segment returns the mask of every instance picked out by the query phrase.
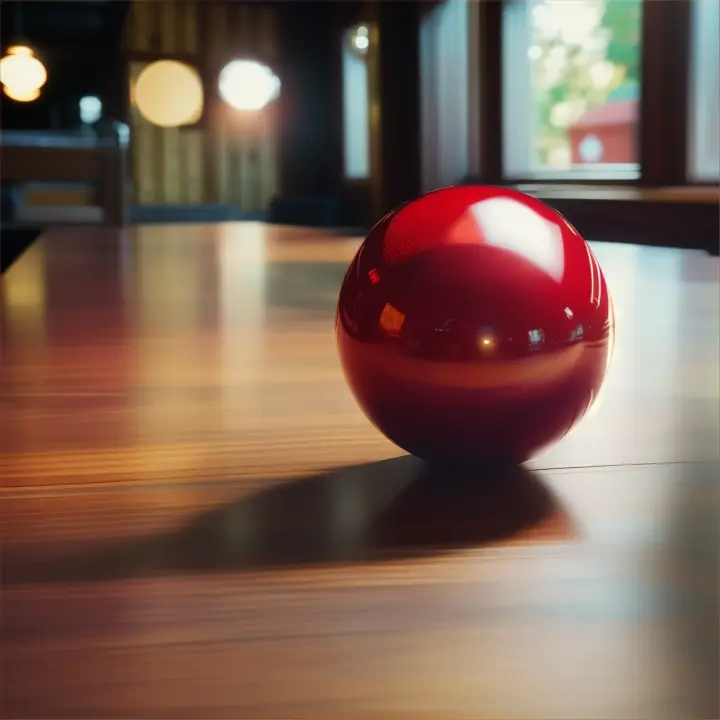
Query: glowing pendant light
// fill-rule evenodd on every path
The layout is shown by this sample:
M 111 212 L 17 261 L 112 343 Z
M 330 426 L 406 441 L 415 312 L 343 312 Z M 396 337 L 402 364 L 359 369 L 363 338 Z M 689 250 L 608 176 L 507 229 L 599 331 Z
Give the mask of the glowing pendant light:
M 246 111 L 258 111 L 279 97 L 281 87 L 281 81 L 270 68 L 262 63 L 251 60 L 233 60 L 226 65 L 220 73 L 218 83 L 220 96 L 229 106 L 237 110 Z
M 8 49 L 7 55 L 0 60 L 0 82 L 7 97 L 20 102 L 29 102 L 39 98 L 40 90 L 47 81 L 47 72 L 42 62 L 35 57 L 32 50 L 26 46 L 15 46 Z
M 203 114 L 204 94 L 201 76 L 196 69 L 184 63 L 172 60 L 159 60 L 145 67 L 140 74 L 131 90 L 131 101 L 145 119 L 157 126 L 169 128 L 195 124 Z

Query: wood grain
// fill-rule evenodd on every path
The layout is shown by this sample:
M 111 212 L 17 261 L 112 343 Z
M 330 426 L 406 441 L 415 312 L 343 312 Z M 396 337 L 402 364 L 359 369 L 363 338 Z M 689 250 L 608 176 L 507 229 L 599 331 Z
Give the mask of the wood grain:
M 717 185 L 701 186 L 687 186 L 646 188 L 642 187 L 617 185 L 587 185 L 527 183 L 518 185 L 518 189 L 531 194 L 536 194 L 550 201 L 560 199 L 601 200 L 621 201 L 625 202 L 701 204 L 720 205 L 720 190 Z
M 207 204 L 230 205 L 246 212 L 264 211 L 279 188 L 277 156 L 279 130 L 277 110 L 270 105 L 258 113 L 255 122 L 243 121 L 241 115 L 216 99 L 217 76 L 224 65 L 234 59 L 248 57 L 272 64 L 277 60 L 276 8 L 227 1 L 191 0 L 134 0 L 130 6 L 125 37 L 129 82 L 132 168 L 136 204 L 156 206 Z M 199 71 L 205 81 L 205 120 L 193 128 L 161 128 L 153 125 L 140 114 L 132 99 L 134 84 L 142 70 L 153 61 L 171 59 L 187 63 Z M 260 188 L 253 193 L 245 189 Z M 202 45 L 204 54 L 198 54 Z
M 600 404 L 570 436 L 523 468 L 467 478 L 432 471 L 386 442 L 363 418 L 345 387 L 334 352 L 333 317 L 337 289 L 359 239 L 257 224 L 54 231 L 30 249 L 2 279 L 3 368 L 0 378 L 0 503 L 3 521 L 0 716 L 10 718 L 623 718 L 714 718 L 720 716 L 718 597 L 720 490 L 720 277 L 718 261 L 701 253 L 595 244 L 617 306 L 618 333 L 615 357 Z

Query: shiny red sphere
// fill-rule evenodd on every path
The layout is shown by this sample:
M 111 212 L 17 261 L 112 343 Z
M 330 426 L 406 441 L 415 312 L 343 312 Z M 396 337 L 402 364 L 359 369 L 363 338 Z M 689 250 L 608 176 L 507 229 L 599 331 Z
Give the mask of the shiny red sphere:
M 587 412 L 602 385 L 614 340 L 614 315 L 603 272 L 586 242 L 561 215 L 537 199 L 506 187 L 462 186 L 437 190 L 399 207 L 380 220 L 361 245 L 346 274 L 339 297 L 336 327 L 340 361 L 352 392 L 370 421 L 389 439 L 408 452 L 429 460 L 461 462 L 503 461 L 522 462 L 565 435 Z

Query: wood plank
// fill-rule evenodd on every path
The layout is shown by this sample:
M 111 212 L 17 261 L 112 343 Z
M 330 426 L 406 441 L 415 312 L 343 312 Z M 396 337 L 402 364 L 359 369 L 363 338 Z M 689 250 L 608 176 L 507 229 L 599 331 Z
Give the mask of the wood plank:
M 26 206 L 31 207 L 45 206 L 64 207 L 72 207 L 92 205 L 96 202 L 97 191 L 90 186 L 72 187 L 30 187 L 25 188 L 24 198 Z
M 634 202 L 653 203 L 671 203 L 716 204 L 720 203 L 720 188 L 716 186 L 692 186 L 645 188 L 617 185 L 581 185 L 546 183 L 527 183 L 516 186 L 522 191 L 548 199 L 560 199 Z
M 2 165 L 3 181 L 19 183 L 42 182 L 100 182 L 103 178 L 103 157 L 107 150 L 92 148 L 67 148 L 32 146 L 3 146 L 0 152 L 0 161 Z
M 154 127 L 135 110 L 133 114 L 133 176 L 138 205 L 174 205 L 185 203 L 232 204 L 245 211 L 266 210 L 270 201 L 278 192 L 277 149 L 279 126 L 269 115 L 272 111 L 260 111 L 256 120 L 248 119 L 222 102 L 210 102 L 206 109 L 207 121 L 196 128 L 181 131 Z M 132 2 L 128 36 L 127 56 L 133 83 L 145 65 L 163 59 L 173 59 L 197 67 L 197 45 L 205 27 L 210 51 L 200 72 L 209 71 L 214 79 L 225 63 L 236 57 L 253 57 L 259 32 L 264 49 L 262 58 L 274 56 L 276 39 L 269 35 L 277 32 L 275 10 L 244 4 L 220 2 L 205 3 L 201 12 L 197 0 L 162 0 L 147 7 L 141 2 Z M 261 133 L 255 127 L 258 122 L 265 124 Z
M 618 328 L 616 353 L 600 405 L 569 437 L 524 467 L 472 483 L 432 472 L 381 437 L 364 419 L 346 389 L 335 355 L 333 325 L 336 291 L 359 240 L 306 229 L 243 224 L 52 231 L 20 258 L 4 277 L 0 321 L 4 342 L 0 400 L 0 505 L 4 524 L 0 716 L 18 718 L 437 718 L 718 718 L 720 571 L 720 262 L 699 252 L 594 244 L 615 300 Z

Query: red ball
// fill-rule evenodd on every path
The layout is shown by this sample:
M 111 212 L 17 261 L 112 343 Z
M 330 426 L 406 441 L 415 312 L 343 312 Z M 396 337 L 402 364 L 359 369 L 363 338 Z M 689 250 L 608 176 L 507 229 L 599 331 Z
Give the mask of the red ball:
M 395 209 L 378 222 L 361 245 L 346 274 L 339 297 L 336 326 L 339 355 L 349 387 L 368 418 L 389 439 L 408 452 L 429 460 L 463 462 L 507 461 L 522 462 L 565 435 L 581 419 L 596 398 L 608 365 L 614 338 L 614 315 L 603 272 L 586 242 L 561 215 L 537 199 L 508 188 L 465 186 L 437 190 Z

